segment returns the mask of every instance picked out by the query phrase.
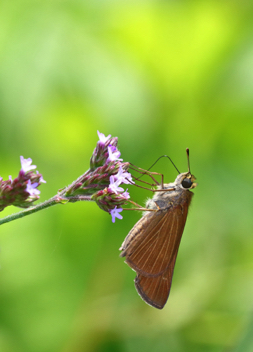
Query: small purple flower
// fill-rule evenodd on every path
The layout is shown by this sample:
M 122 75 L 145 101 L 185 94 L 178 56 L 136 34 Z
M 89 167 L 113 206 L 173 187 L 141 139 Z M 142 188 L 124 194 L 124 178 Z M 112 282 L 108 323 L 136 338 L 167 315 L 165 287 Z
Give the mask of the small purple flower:
M 121 180 L 115 180 L 114 176 L 110 176 L 110 184 L 108 188 L 113 192 L 117 194 L 124 191 L 125 190 L 121 187 L 119 187 L 119 186 L 121 182 Z
M 112 222 L 115 223 L 115 218 L 121 219 L 124 217 L 118 213 L 120 212 L 124 209 L 120 208 L 117 208 L 115 205 L 115 208 L 110 211 L 110 213 L 112 217 Z
M 132 180 L 132 176 L 129 172 L 125 172 L 122 167 L 121 165 L 118 172 L 115 176 L 114 174 L 114 179 L 116 180 L 120 180 L 120 183 L 130 184 L 129 180 L 130 181 L 132 182 L 130 183 L 136 183 Z
M 34 196 L 35 194 L 35 196 L 40 194 L 40 191 L 36 188 L 38 185 L 38 183 L 36 182 L 32 184 L 30 179 L 29 178 L 27 185 L 26 192 L 27 192 L 32 196 Z
M 117 161 L 116 160 L 122 161 L 124 159 L 119 159 L 120 155 L 121 155 L 120 150 L 119 152 L 115 146 L 113 146 L 109 145 L 108 147 L 108 151 L 109 157 L 108 155 L 107 162 Z
M 103 145 L 111 138 L 111 135 L 108 135 L 106 138 L 104 134 L 99 132 L 98 130 L 97 132 L 99 139 L 100 144 Z
M 42 175 L 41 174 L 39 181 L 41 183 L 46 183 L 46 181 L 44 180 Z M 38 173 L 40 172 L 36 171 L 37 174 L 40 174 Z
M 36 169 L 36 166 L 35 165 L 31 165 L 32 161 L 32 159 L 30 158 L 26 159 L 25 160 L 23 156 L 20 156 L 21 165 L 21 169 L 25 172 L 35 169 Z
M 41 175 L 39 182 L 42 183 L 46 183 L 46 182 Z
M 131 198 L 130 197 L 130 193 L 129 195 L 128 188 L 124 193 L 120 194 L 127 199 Z

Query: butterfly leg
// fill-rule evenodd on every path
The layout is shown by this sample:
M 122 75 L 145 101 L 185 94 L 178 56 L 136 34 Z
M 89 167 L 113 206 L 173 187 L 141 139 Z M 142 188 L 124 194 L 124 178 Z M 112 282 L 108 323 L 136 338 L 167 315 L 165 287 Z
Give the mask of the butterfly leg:
M 133 170 L 138 172 L 143 175 L 147 175 L 154 181 L 156 185 L 160 185 L 160 183 L 152 176 L 155 175 L 161 176 L 161 183 L 163 186 L 163 174 L 155 172 L 152 172 L 138 167 L 132 164 L 131 163 L 132 168 L 130 169 L 134 169 Z M 139 178 L 134 178 L 137 179 Z
M 161 210 L 161 209 L 155 200 L 154 202 L 158 209 L 156 210 Z
M 144 187 L 130 181 L 129 182 L 129 183 L 137 187 L 148 190 L 153 192 L 156 191 L 150 188 Z M 147 183 L 147 184 L 149 183 L 145 182 L 143 183 Z M 152 184 L 151 186 L 153 186 Z
M 123 208 L 123 210 L 131 210 L 146 211 L 157 211 L 154 209 L 148 209 L 141 206 L 137 203 L 133 201 L 129 200 L 127 201 L 134 205 L 138 207 L 136 208 Z
M 165 192 L 166 190 L 166 192 L 170 191 L 174 191 L 175 189 L 176 188 L 172 188 L 170 189 L 157 189 L 152 191 L 155 192 Z

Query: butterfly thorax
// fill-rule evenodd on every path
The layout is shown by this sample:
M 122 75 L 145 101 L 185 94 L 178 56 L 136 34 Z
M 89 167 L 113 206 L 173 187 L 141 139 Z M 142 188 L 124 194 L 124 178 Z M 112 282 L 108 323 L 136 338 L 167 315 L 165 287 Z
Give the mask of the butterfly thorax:
M 193 195 L 193 194 L 189 189 L 195 188 L 197 184 L 195 182 L 195 177 L 188 172 L 179 174 L 174 182 L 158 186 L 156 190 L 160 190 L 164 189 L 164 191 L 160 191 L 156 192 L 153 198 L 148 200 L 146 204 L 146 208 L 151 209 L 159 210 L 159 208 L 164 211 L 168 210 L 168 208 L 176 206 L 186 202 L 189 204 Z M 182 181 L 188 177 L 192 182 L 191 187 L 189 188 L 184 188 L 182 185 Z

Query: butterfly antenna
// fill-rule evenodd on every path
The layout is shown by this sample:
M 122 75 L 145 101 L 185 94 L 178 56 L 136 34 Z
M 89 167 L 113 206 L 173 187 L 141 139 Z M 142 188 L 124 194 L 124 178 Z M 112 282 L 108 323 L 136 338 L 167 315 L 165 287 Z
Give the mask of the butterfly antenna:
M 180 173 L 180 172 L 173 162 L 169 156 L 165 155 L 161 156 L 164 157 L 166 157 L 170 160 L 172 164 L 175 168 L 177 171 L 179 175 Z
M 172 164 L 175 168 L 177 171 L 179 175 L 180 173 L 180 172 L 173 162 L 170 157 L 166 155 L 163 155 L 159 157 L 146 171 L 149 171 L 162 157 L 166 157 L 170 160 Z M 138 180 L 146 174 L 148 173 L 146 172 L 145 171 L 142 175 L 137 178 L 134 179 Z M 131 165 L 135 166 L 132 164 L 131 164 Z
M 179 171 L 169 156 L 165 155 L 163 155 L 159 157 L 147 170 L 148 171 L 163 157 L 167 157 L 171 162 L 179 174 L 181 173 Z
M 189 148 L 187 148 L 186 151 L 187 155 L 188 167 L 188 171 L 190 174 L 190 167 L 189 154 Z

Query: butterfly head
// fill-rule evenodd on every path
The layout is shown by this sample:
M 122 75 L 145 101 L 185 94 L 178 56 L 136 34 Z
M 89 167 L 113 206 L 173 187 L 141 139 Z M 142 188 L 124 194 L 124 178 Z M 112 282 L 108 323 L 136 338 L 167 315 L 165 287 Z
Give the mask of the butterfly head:
M 175 182 L 176 189 L 180 189 L 187 190 L 195 188 L 197 185 L 197 183 L 193 182 L 197 179 L 196 178 L 195 176 L 191 174 L 190 169 L 189 153 L 189 149 L 187 147 L 186 151 L 187 155 L 188 167 L 188 172 L 182 173 L 179 174 L 176 179 Z
M 175 181 L 176 188 L 187 190 L 186 189 L 192 189 L 194 188 L 198 185 L 195 182 L 196 179 L 194 175 L 193 176 L 190 172 L 186 172 L 178 175 Z

